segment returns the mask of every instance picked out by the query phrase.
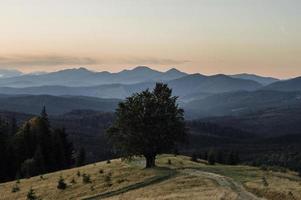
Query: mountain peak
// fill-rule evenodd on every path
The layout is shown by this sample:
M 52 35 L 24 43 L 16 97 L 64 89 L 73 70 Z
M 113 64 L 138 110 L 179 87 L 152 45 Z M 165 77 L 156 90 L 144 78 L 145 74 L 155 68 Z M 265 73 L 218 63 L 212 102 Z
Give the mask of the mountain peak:
M 133 69 L 130 71 L 156 71 L 146 66 L 138 66 Z
M 183 74 L 187 74 L 183 72 L 182 72 L 175 68 L 172 68 L 168 70 L 164 73 L 174 73 Z

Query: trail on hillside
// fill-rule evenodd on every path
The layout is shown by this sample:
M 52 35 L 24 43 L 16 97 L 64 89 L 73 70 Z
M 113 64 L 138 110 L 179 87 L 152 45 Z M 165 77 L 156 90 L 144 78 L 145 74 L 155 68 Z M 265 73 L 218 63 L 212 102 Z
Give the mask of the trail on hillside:
M 195 169 L 183 169 L 183 172 L 188 174 L 191 175 L 199 176 L 214 180 L 215 181 L 222 187 L 225 187 L 230 189 L 236 192 L 238 196 L 237 199 L 238 200 L 265 200 L 262 198 L 260 198 L 249 192 L 240 184 L 231 179 L 232 178 L 226 177 L 221 175 L 203 171 Z

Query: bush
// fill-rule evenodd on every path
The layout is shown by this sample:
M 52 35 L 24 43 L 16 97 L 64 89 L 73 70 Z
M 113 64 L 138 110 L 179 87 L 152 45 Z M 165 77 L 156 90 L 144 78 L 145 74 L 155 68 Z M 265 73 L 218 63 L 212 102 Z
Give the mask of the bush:
M 20 191 L 20 189 L 18 185 L 19 184 L 15 184 L 12 189 L 11 191 L 12 193 L 16 193 L 16 192 Z
M 73 177 L 70 183 L 72 184 L 75 184 L 76 182 L 74 178 Z
M 77 171 L 77 176 L 80 177 L 81 175 L 80 171 Z
M 101 168 L 99 171 L 100 174 L 103 174 L 104 172 L 103 168 L 102 170 Z
M 105 184 L 107 187 L 111 187 L 112 185 L 111 181 L 113 180 L 111 180 L 112 174 L 111 172 L 107 174 L 104 179 L 105 183 Z
M 85 174 L 85 172 L 82 176 L 82 180 L 84 184 L 92 183 L 91 182 L 90 175 L 89 174 Z
M 260 168 L 261 170 L 266 171 L 268 170 L 268 166 L 265 165 L 261 165 Z
M 35 193 L 33 189 L 31 187 L 27 194 L 27 200 L 38 200 L 38 198 Z
M 172 164 L 171 160 L 169 158 L 167 164 L 170 165 Z
M 194 153 L 191 157 L 191 161 L 196 162 L 197 162 L 198 157 L 196 153 Z
M 265 177 L 264 178 L 263 176 L 262 181 L 265 187 L 267 187 L 269 185 Z
M 61 190 L 65 190 L 67 186 L 67 185 L 62 177 L 60 175 L 60 179 L 59 177 L 57 188 Z
M 107 160 L 107 164 L 110 164 L 111 162 L 111 160 Z

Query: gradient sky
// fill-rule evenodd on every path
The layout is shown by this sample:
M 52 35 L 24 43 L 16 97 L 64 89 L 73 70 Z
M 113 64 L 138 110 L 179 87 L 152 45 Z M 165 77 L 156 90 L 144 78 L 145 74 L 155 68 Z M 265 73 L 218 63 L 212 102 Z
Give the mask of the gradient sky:
M 212 74 L 221 73 L 231 74 L 245 72 L 287 78 L 301 75 L 301 0 L 296 0 L 0 0 L 0 68 L 12 68 L 21 70 L 25 72 L 38 71 L 52 71 L 64 68 L 83 66 L 96 70 L 120 71 L 125 68 L 132 68 L 138 65 L 146 65 L 159 70 L 166 70 L 171 67 L 175 67 L 181 70 L 192 73 Z

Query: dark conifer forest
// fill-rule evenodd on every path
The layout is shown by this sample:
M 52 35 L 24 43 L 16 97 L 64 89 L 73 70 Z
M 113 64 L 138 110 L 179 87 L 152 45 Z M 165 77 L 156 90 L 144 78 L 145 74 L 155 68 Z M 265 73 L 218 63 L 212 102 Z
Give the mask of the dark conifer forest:
M 74 165 L 75 151 L 72 142 L 70 142 L 67 134 L 65 128 L 52 128 L 45 107 L 44 107 L 40 115 L 32 118 L 24 122 L 18 127 L 15 118 L 11 118 L 11 122 L 1 118 L 0 122 L 0 156 L 1 160 L 0 167 L 0 173 L 1 181 L 30 177 L 45 173 L 68 168 Z

